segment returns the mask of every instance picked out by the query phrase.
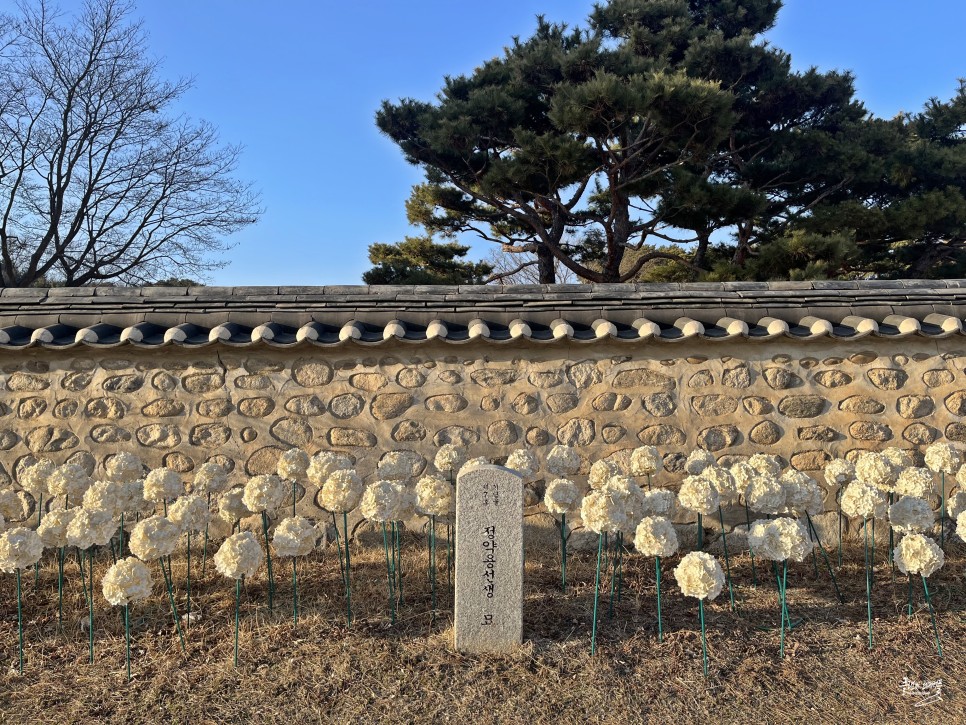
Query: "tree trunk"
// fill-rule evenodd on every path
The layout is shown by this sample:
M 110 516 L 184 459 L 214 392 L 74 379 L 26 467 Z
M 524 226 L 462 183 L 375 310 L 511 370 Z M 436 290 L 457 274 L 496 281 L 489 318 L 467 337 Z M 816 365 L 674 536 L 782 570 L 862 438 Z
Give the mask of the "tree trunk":
M 537 265 L 540 284 L 555 284 L 556 282 L 554 257 L 551 251 L 543 244 L 537 244 Z
M 707 264 L 707 252 L 709 244 L 710 232 L 707 230 L 698 230 L 698 241 L 697 246 L 693 260 L 693 265 L 702 269 L 708 269 Z

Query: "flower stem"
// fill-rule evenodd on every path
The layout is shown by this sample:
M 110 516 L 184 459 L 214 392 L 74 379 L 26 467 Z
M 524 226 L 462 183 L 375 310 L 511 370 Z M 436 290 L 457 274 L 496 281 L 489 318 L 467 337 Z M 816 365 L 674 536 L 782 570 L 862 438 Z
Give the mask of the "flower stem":
M 836 578 L 827 555 L 816 528 L 809 514 L 806 511 L 806 517 L 809 529 L 814 536 L 817 542 L 825 564 L 830 576 L 838 598 L 841 604 L 844 604 L 844 599 L 838 587 Z
M 753 586 L 757 588 L 757 577 L 754 553 L 749 545 L 749 551 L 751 562 L 753 581 Z M 750 511 L 746 501 L 745 506 L 747 529 L 749 533 L 751 528 Z
M 912 573 L 907 574 L 908 580 L 908 592 L 907 615 L 907 619 L 912 618 L 913 602 L 913 577 Z
M 347 512 L 343 512 L 343 538 L 345 549 L 345 580 L 346 596 L 347 618 L 347 624 L 351 625 L 352 620 L 351 603 L 351 576 L 350 555 L 347 524 Z
M 293 582 L 293 622 L 297 627 L 298 621 L 298 592 L 297 569 L 296 563 L 297 557 L 292 556 Z
M 120 517 L 119 539 L 118 550 L 118 554 L 119 558 L 123 558 L 124 554 L 124 514 L 125 513 L 121 512 Z
M 401 558 L 401 526 L 399 522 L 392 522 L 394 565 L 394 570 L 397 580 L 396 589 L 398 597 L 398 605 L 403 605 L 403 574 Z
M 341 538 L 339 532 L 338 525 L 335 512 L 331 512 L 332 520 L 336 533 L 336 540 L 340 574 L 343 584 L 343 589 L 345 589 L 346 583 L 346 574 L 343 559 Z
M 382 522 L 382 526 L 383 530 L 384 548 L 387 570 L 388 589 L 390 608 L 391 622 L 395 623 L 395 607 L 394 578 L 393 565 L 390 560 L 389 543 L 389 539 L 387 531 L 386 522 Z
M 292 479 L 292 516 L 295 517 L 296 515 L 297 489 L 297 485 L 295 479 Z
M 566 575 L 567 553 L 567 532 L 566 515 L 565 513 L 561 515 L 561 524 L 560 528 L 561 538 L 561 581 L 562 591 L 566 594 Z
M 599 537 L 597 557 L 594 597 L 592 630 L 591 655 L 594 655 L 596 650 L 597 614 L 598 608 L 601 562 L 604 535 L 599 532 Z
M 870 651 L 873 645 L 873 630 L 872 619 L 871 596 L 871 573 L 869 551 L 869 534 L 868 519 L 865 519 L 865 567 L 866 579 L 867 601 L 868 639 L 868 644 Z
M 38 498 L 37 515 L 37 524 L 39 529 L 42 519 L 43 494 L 39 494 Z M 40 561 L 38 560 L 34 566 L 34 581 L 35 587 L 39 582 L 39 575 Z
M 436 596 L 436 558 L 435 541 L 436 519 L 435 515 L 430 516 L 429 539 L 429 558 L 432 608 L 431 621 L 435 621 L 437 601 Z
M 943 658 L 941 644 L 936 621 L 935 612 L 931 600 L 930 594 L 925 576 L 922 576 L 922 581 L 926 599 L 930 614 L 934 633 L 936 641 L 937 651 L 940 658 Z
M 271 556 L 269 543 L 268 530 L 268 519 L 266 511 L 262 511 L 263 535 L 264 533 L 267 566 L 268 584 L 268 602 L 270 611 L 273 610 L 274 600 L 274 581 Z
M 93 625 L 94 605 L 93 572 L 94 567 L 93 563 L 96 546 L 92 546 L 89 550 L 88 560 L 89 580 L 89 595 L 88 599 L 89 611 L 89 663 L 93 665 L 94 659 L 94 630 Z
M 207 552 L 209 536 L 209 523 L 206 521 L 204 533 L 203 550 L 202 575 L 202 579 L 204 579 L 206 575 L 206 570 Z M 207 502 L 208 508 L 210 511 L 211 495 L 210 491 L 207 495 Z
M 62 632 L 63 604 L 63 577 L 65 553 L 65 547 L 60 547 L 58 551 L 58 630 Z
M 656 575 L 657 593 L 657 614 L 658 636 L 658 641 L 663 642 L 662 608 L 661 601 L 661 560 L 659 556 L 655 558 Z
M 941 471 L 941 511 L 940 534 L 940 547 L 944 547 L 944 536 L 946 512 L 946 498 L 945 475 L 945 471 Z
M 735 611 L 735 601 L 732 578 L 730 566 L 730 559 L 728 551 L 726 534 L 724 524 L 722 507 L 719 505 L 718 509 L 721 528 L 721 532 L 726 569 L 731 611 Z
M 236 579 L 235 602 L 235 621 L 234 644 L 234 667 L 237 668 L 238 664 L 239 614 L 240 602 L 241 578 Z
M 841 487 L 837 495 L 838 511 L 838 565 L 841 569 L 843 561 L 843 515 L 841 507 Z
M 707 651 L 706 632 L 703 599 L 699 599 L 699 614 L 701 630 L 703 661 L 703 668 L 704 676 L 708 677 L 708 658 Z
M 781 618 L 782 622 L 780 636 L 780 658 L 784 659 L 785 624 L 788 617 L 787 613 L 786 596 L 787 574 L 788 563 L 786 558 L 783 563 L 783 576 L 780 589 L 781 607 Z M 788 624 L 790 630 L 790 621 Z
M 131 682 L 131 668 L 130 645 L 129 607 L 127 603 L 124 608 L 125 634 L 126 648 L 127 681 Z
M 180 640 L 183 653 L 186 653 L 186 646 L 184 637 L 180 623 L 180 620 L 174 597 L 170 573 L 165 567 L 164 559 L 162 556 L 159 560 L 169 597 L 169 601 L 173 617 Z
M 187 550 L 186 561 L 187 565 L 186 584 L 187 599 L 186 604 L 186 627 L 190 630 L 191 617 L 190 619 L 191 611 L 191 532 L 187 531 Z

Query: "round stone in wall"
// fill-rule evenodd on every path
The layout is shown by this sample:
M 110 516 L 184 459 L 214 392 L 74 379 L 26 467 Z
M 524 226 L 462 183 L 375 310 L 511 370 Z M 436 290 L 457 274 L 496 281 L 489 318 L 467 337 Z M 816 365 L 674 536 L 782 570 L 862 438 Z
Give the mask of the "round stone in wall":
M 871 383 L 878 388 L 891 391 L 900 389 L 904 386 L 908 378 L 908 374 L 901 370 L 890 369 L 886 368 L 875 368 L 867 372 L 867 376 Z
M 234 379 L 234 384 L 236 388 L 244 390 L 267 390 L 271 388 L 272 384 L 271 380 L 268 376 L 260 374 L 244 375 L 239 376 Z
M 665 417 L 670 415 L 675 411 L 676 407 L 674 397 L 668 393 L 651 393 L 642 397 L 642 405 L 644 410 L 653 417 Z
M 539 405 L 539 401 L 535 396 L 525 393 L 519 393 L 511 403 L 511 408 L 517 413 L 521 415 L 530 415 L 537 411 Z
M 660 446 L 665 445 L 683 445 L 686 441 L 686 436 L 682 430 L 670 425 L 661 424 L 644 427 L 638 434 L 638 438 L 643 444 L 648 445 Z
M 509 384 L 515 381 L 517 377 L 516 371 L 509 369 L 482 369 L 471 372 L 470 379 L 476 384 L 488 388 L 498 388 Z
M 949 440 L 962 443 L 966 443 L 966 424 L 960 423 L 951 423 L 945 427 L 945 435 Z
M 830 454 L 821 450 L 799 452 L 792 455 L 790 459 L 790 465 L 797 470 L 802 471 L 817 471 L 822 469 L 832 458 Z
M 284 417 L 273 422 L 270 428 L 270 435 L 275 439 L 290 446 L 303 448 L 312 440 L 314 434 L 312 428 L 305 420 L 295 417 Z
M 697 442 L 698 446 L 706 450 L 714 452 L 735 445 L 740 441 L 741 435 L 737 427 L 733 425 L 718 425 L 703 429 L 697 436 Z
M 579 400 L 578 395 L 571 393 L 558 393 L 547 396 L 546 401 L 547 407 L 554 413 L 558 414 L 567 412 L 577 407 Z
M 326 362 L 311 358 L 299 358 L 294 361 L 292 367 L 292 377 L 296 383 L 303 387 L 318 387 L 326 385 L 332 380 L 333 374 L 333 369 L 331 365 Z
M 182 453 L 174 452 L 165 455 L 163 459 L 163 465 L 166 467 L 179 473 L 187 473 L 194 469 L 194 463 L 192 459 Z
M 233 411 L 234 407 L 229 399 L 215 398 L 198 401 L 196 407 L 196 411 L 200 416 L 208 418 L 220 418 L 225 417 Z
M 326 407 L 322 400 L 314 394 L 294 396 L 287 401 L 284 406 L 287 411 L 297 415 L 312 417 L 323 415 L 326 411 Z
M 63 419 L 69 418 L 75 415 L 79 408 L 79 404 L 77 400 L 70 399 L 66 399 L 57 402 L 54 407 L 53 414 L 56 418 Z
M 173 391 L 177 388 L 178 380 L 172 374 L 165 372 L 159 372 L 151 377 L 151 386 L 155 389 L 162 392 L 169 392 Z
M 6 384 L 7 389 L 14 392 L 38 392 L 47 389 L 50 385 L 49 380 L 42 376 L 28 373 L 19 372 L 15 372 L 7 379 Z
M 487 412 L 491 412 L 499 409 L 501 405 L 501 399 L 497 396 L 485 396 L 481 398 L 480 409 Z
M 225 383 L 224 376 L 220 373 L 208 372 L 210 373 L 195 373 L 184 376 L 182 380 L 182 385 L 187 392 L 194 394 L 200 394 L 212 392 L 224 387 Z
M 954 375 L 949 369 L 935 369 L 924 372 L 922 377 L 923 381 L 927 387 L 932 388 L 950 384 L 954 381 Z
M 136 436 L 139 443 L 145 447 L 166 449 L 175 447 L 181 443 L 182 439 L 181 433 L 177 426 L 161 424 L 151 424 L 138 428 L 136 432 Z
M 751 384 L 751 376 L 749 368 L 743 365 L 724 370 L 721 381 L 724 386 L 739 389 L 748 388 Z
M 88 451 L 77 451 L 69 456 L 66 462 L 77 465 L 84 469 L 89 476 L 93 474 L 96 467 L 96 460 L 92 454 Z
M 417 388 L 423 386 L 426 381 L 425 375 L 416 368 L 404 368 L 397 373 L 396 380 L 399 385 L 406 388 Z
M 784 368 L 779 368 L 773 367 L 764 369 L 763 375 L 768 385 L 773 389 L 780 390 L 801 386 L 803 382 L 799 376 Z
M 693 374 L 688 381 L 688 387 L 695 388 L 706 387 L 714 384 L 714 377 L 710 370 L 702 370 Z
M 772 445 L 780 440 L 783 435 L 782 429 L 775 423 L 771 421 L 761 421 L 753 427 L 749 433 L 749 439 L 754 443 L 760 445 Z
M 924 417 L 933 413 L 935 409 L 934 401 L 930 396 L 918 395 L 901 396 L 897 401 L 897 411 L 900 416 L 907 419 L 914 419 Z
M 520 434 L 518 426 L 512 422 L 507 420 L 501 420 L 491 423 L 487 428 L 487 438 L 490 443 L 494 445 L 510 445 L 516 443 Z
M 386 393 L 374 396 L 370 405 L 370 410 L 373 416 L 379 420 L 385 420 L 395 418 L 400 416 L 409 408 L 413 405 L 414 399 L 412 395 L 407 393 Z
M 161 398 L 150 402 L 142 407 L 142 414 L 148 417 L 174 417 L 183 415 L 185 412 L 185 406 L 182 402 L 166 398 Z
M 932 427 L 922 423 L 913 423 L 905 428 L 902 435 L 905 440 L 915 445 L 928 445 L 938 440 L 941 435 L 940 431 Z
M 109 377 L 102 382 L 102 388 L 105 392 L 122 393 L 131 393 L 137 391 L 143 386 L 144 380 L 141 375 L 129 374 L 122 374 Z
M 751 396 L 743 398 L 742 402 L 745 411 L 752 415 L 766 415 L 772 413 L 774 408 L 771 402 L 766 398 L 759 396 Z
M 779 412 L 788 417 L 795 418 L 811 418 L 822 414 L 825 410 L 828 401 L 823 397 L 812 395 L 797 395 L 783 398 L 779 403 L 778 408 Z
M 217 448 L 227 443 L 231 437 L 231 429 L 225 424 L 219 422 L 215 423 L 202 424 L 194 426 L 189 433 L 189 441 L 191 445 L 198 446 L 205 448 Z
M 608 444 L 614 444 L 621 440 L 626 435 L 626 429 L 622 426 L 614 424 L 606 424 L 601 429 L 601 438 Z
M 966 415 L 966 391 L 958 391 L 951 394 L 945 398 L 944 403 L 945 407 L 952 413 L 955 415 L 960 416 Z
M 365 402 L 362 396 L 354 393 L 348 393 L 333 397 L 329 403 L 329 411 L 332 416 L 338 419 L 346 419 L 359 415 L 364 408 Z
M 734 412 L 738 406 L 738 400 L 730 395 L 714 394 L 698 396 L 692 397 L 690 401 L 692 409 L 700 416 L 710 417 L 728 415 Z
M 384 375 L 380 373 L 360 373 L 350 376 L 349 380 L 351 387 L 368 392 L 375 392 L 389 384 L 388 378 Z
M 846 386 L 852 382 L 853 378 L 845 372 L 836 370 L 825 370 L 814 373 L 813 380 L 817 383 L 827 388 L 834 388 Z
M 555 387 L 564 383 L 564 376 L 560 371 L 553 370 L 549 371 L 532 371 L 528 377 L 528 382 L 535 387 L 543 389 Z
M 266 396 L 260 396 L 258 397 L 246 398 L 239 401 L 237 407 L 240 414 L 247 417 L 258 418 L 266 417 L 274 411 L 276 404 L 273 398 Z
M 438 377 L 441 382 L 448 384 L 458 384 L 463 381 L 463 377 L 456 370 L 443 370 L 439 372 Z
M 549 432 L 542 428 L 538 427 L 532 427 L 527 430 L 525 440 L 531 446 L 544 446 L 548 445 L 552 442 L 552 438 Z
M 574 364 L 568 367 L 566 372 L 568 381 L 577 389 L 585 389 L 602 381 L 602 374 L 596 362 L 590 360 L 586 360 Z
M 413 420 L 403 420 L 396 424 L 392 431 L 391 436 L 394 441 L 401 442 L 410 442 L 421 441 L 426 437 L 427 433 L 425 426 L 417 421 Z
M 461 395 L 455 394 L 443 394 L 441 395 L 431 396 L 425 400 L 425 406 L 427 410 L 434 412 L 439 412 L 454 413 L 464 410 L 468 404 L 467 400 Z
M 872 415 L 882 413 L 885 409 L 884 404 L 873 398 L 866 396 L 855 395 L 842 400 L 839 404 L 839 409 L 844 411 L 866 415 Z
M 603 393 L 594 398 L 592 405 L 593 409 L 600 412 L 613 411 L 622 411 L 630 407 L 631 402 L 631 398 L 626 395 L 617 393 Z
M 116 398 L 112 397 L 101 397 L 89 400 L 85 407 L 85 413 L 87 417 L 99 419 L 116 420 L 124 417 L 126 408 L 123 402 Z
M 21 439 L 17 433 L 9 429 L 0 430 L 0 450 L 6 451 L 11 449 L 19 443 Z
M 279 457 L 285 450 L 275 446 L 268 446 L 259 449 L 252 453 L 245 463 L 245 472 L 250 476 L 269 474 L 275 474 Z
M 479 433 L 475 430 L 464 426 L 454 425 L 443 428 L 438 431 L 434 437 L 434 444 L 438 447 L 447 444 L 451 444 L 459 446 L 466 446 L 474 444 L 478 442 L 480 438 Z
M 33 429 L 25 435 L 24 440 L 29 450 L 34 453 L 52 453 L 75 448 L 79 443 L 77 436 L 68 429 L 50 425 L 46 425 Z
M 813 426 L 806 426 L 798 428 L 798 438 L 802 441 L 812 441 L 831 442 L 844 437 L 834 429 L 825 425 L 817 425 Z
M 893 436 L 891 428 L 887 425 L 868 421 L 855 421 L 849 427 L 849 433 L 852 438 L 863 441 L 872 441 L 883 442 L 892 439 Z
M 36 397 L 22 398 L 17 407 L 17 416 L 21 419 L 31 419 L 39 417 L 46 411 L 48 406 L 47 402 L 44 398 Z
M 61 381 L 61 387 L 66 390 L 74 392 L 78 392 L 87 388 L 91 383 L 93 379 L 93 375 L 88 372 L 72 372 L 64 375 Z
M 89 433 L 89 437 L 94 443 L 101 444 L 107 444 L 131 441 L 132 436 L 129 431 L 114 424 L 100 424 L 92 427 Z
M 568 421 L 557 429 L 556 437 L 560 444 L 574 447 L 590 445 L 596 437 L 596 428 L 595 423 L 592 419 L 580 418 L 575 418 Z
M 625 388 L 655 387 L 665 390 L 672 390 L 676 385 L 674 379 L 661 373 L 644 368 L 638 368 L 636 369 L 622 370 L 616 374 L 613 383 L 614 387 Z

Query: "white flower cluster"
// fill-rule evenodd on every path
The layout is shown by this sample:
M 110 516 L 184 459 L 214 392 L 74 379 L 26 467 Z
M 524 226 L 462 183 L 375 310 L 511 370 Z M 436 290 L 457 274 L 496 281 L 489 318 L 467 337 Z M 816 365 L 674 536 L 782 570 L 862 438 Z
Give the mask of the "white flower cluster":
M 748 459 L 748 464 L 760 474 L 769 476 L 778 477 L 782 471 L 783 467 L 781 459 L 774 455 L 758 453 L 752 456 Z
M 438 472 L 458 472 L 466 461 L 466 454 L 464 449 L 452 444 L 445 444 L 438 449 L 434 459 L 434 465 Z
M 92 484 L 84 494 L 82 501 L 82 507 L 87 510 L 99 512 L 111 518 L 119 515 L 122 511 L 122 485 L 112 481 L 97 481 Z
M 955 473 L 961 462 L 961 453 L 949 443 L 937 442 L 927 447 L 924 456 L 926 467 L 935 472 L 943 472 L 949 474 Z
M 143 561 L 153 561 L 163 557 L 170 556 L 176 549 L 180 534 L 180 529 L 178 525 L 166 518 L 155 515 L 139 521 L 134 527 L 129 538 L 129 548 L 132 554 Z
M 48 483 L 50 477 L 56 468 L 55 464 L 47 459 L 41 459 L 31 465 L 23 469 L 19 475 L 19 482 L 22 489 L 30 493 L 36 500 L 43 496 L 49 494 Z
M 512 452 L 506 461 L 505 467 L 517 472 L 525 480 L 531 479 L 537 471 L 538 467 L 536 458 L 531 451 L 524 449 L 519 449 Z
M 780 481 L 785 490 L 785 503 L 784 512 L 800 516 L 805 514 L 818 515 L 824 511 L 824 493 L 816 481 L 803 472 L 792 470 L 788 470 L 782 476 Z
M 823 472 L 827 484 L 838 487 L 848 483 L 855 478 L 855 465 L 846 459 L 837 458 L 828 462 L 825 467 Z
M 704 515 L 708 515 L 716 512 L 720 504 L 720 499 L 718 493 L 710 482 L 701 476 L 694 475 L 684 478 L 678 493 L 678 501 L 681 506 L 691 511 Z
M 490 464 L 490 460 L 484 457 L 478 457 L 467 460 L 465 463 L 463 463 L 458 472 L 458 475 L 462 475 L 482 466 Z
M 252 514 L 253 512 L 247 508 L 244 502 L 244 495 L 245 489 L 242 487 L 236 487 L 225 492 L 219 497 L 218 501 L 219 517 L 231 525 Z
M 162 467 L 151 470 L 144 480 L 144 498 L 150 502 L 159 503 L 175 501 L 183 492 L 182 479 L 178 473 L 166 467 Z
M 784 510 L 786 499 L 786 490 L 778 478 L 770 474 L 763 474 L 759 474 L 752 476 L 745 489 L 744 494 L 745 503 L 750 509 L 769 514 L 777 514 Z
M 902 496 L 899 500 L 890 506 L 888 514 L 891 526 L 900 533 L 920 533 L 932 528 L 935 521 L 935 514 L 925 500 L 908 496 Z
M 363 485 L 362 480 L 354 470 L 348 469 L 340 469 L 333 472 L 326 480 L 320 491 L 320 503 L 325 510 L 335 513 L 344 513 L 354 510 L 358 505 L 363 493 Z
M 46 548 L 60 548 L 68 545 L 67 530 L 70 523 L 79 510 L 78 508 L 52 510 L 46 514 L 37 530 Z
M 124 483 L 136 480 L 142 477 L 143 471 L 143 465 L 140 459 L 135 455 L 125 452 L 121 452 L 112 456 L 105 464 L 105 469 L 108 480 Z
M 412 465 L 410 459 L 401 452 L 397 451 L 391 451 L 384 455 L 377 465 L 377 474 L 384 479 L 393 480 L 403 480 L 412 477 Z
M 609 488 L 605 485 L 584 497 L 581 504 L 581 518 L 586 529 L 598 534 L 609 533 L 615 533 L 630 529 L 629 507 L 626 500 L 626 495 L 622 495 L 618 490 Z
M 805 528 L 799 520 L 787 517 L 780 517 L 772 520 L 758 520 L 753 523 L 748 534 L 748 541 L 750 549 L 757 555 L 764 559 L 774 561 L 802 561 L 811 548 L 811 543 Z
M 881 453 L 866 451 L 858 455 L 855 464 L 855 480 L 865 484 L 887 492 L 893 489 L 898 476 L 898 472 L 890 460 Z
M 674 492 L 666 489 L 653 489 L 648 491 L 644 491 L 641 504 L 642 512 L 642 516 L 653 516 L 670 518 L 674 511 L 676 499 Z
M 580 457 L 577 453 L 570 445 L 558 445 L 553 446 L 547 456 L 546 461 L 546 470 L 553 475 L 565 477 L 576 474 L 579 470 L 581 465 L 581 461 Z
M 454 487 L 445 479 L 437 475 L 428 475 L 420 478 L 415 487 L 416 503 L 417 512 L 425 516 L 431 516 L 444 517 L 454 513 L 455 509 Z
M 941 548 L 931 539 L 921 534 L 910 534 L 903 537 L 899 544 L 894 550 L 894 560 L 897 566 L 903 574 L 917 574 L 927 578 L 944 565 L 944 554 Z
M 148 567 L 135 557 L 128 557 L 119 560 L 108 569 L 102 580 L 102 592 L 105 599 L 114 606 L 124 606 L 133 601 L 147 598 L 151 595 L 153 582 Z
M 716 559 L 708 553 L 695 551 L 687 554 L 674 569 L 673 573 L 679 587 L 684 595 L 704 600 L 713 600 L 720 594 L 725 582 L 724 572 Z
M 23 527 L 14 527 L 0 534 L 0 571 L 12 573 L 19 569 L 25 569 L 32 566 L 39 561 L 43 553 L 44 545 L 40 536 L 33 530 Z
M 600 488 L 611 478 L 621 473 L 620 468 L 617 463 L 607 460 L 598 460 L 591 465 L 588 478 L 588 483 L 591 489 L 596 490 Z
M 936 492 L 936 486 L 933 474 L 928 468 L 907 467 L 900 472 L 895 485 L 895 492 L 901 496 L 907 496 L 925 499 Z
M 73 505 L 79 504 L 84 494 L 93 482 L 84 468 L 76 464 L 67 463 L 55 468 L 48 481 L 48 488 L 51 494 L 57 496 L 66 496 Z
M 353 462 L 347 455 L 326 451 L 318 451 L 310 460 L 306 474 L 309 480 L 314 484 L 321 487 L 335 470 L 351 469 L 353 466 Z
M 678 551 L 678 540 L 674 527 L 667 518 L 661 517 L 647 516 L 642 519 L 637 526 L 635 533 L 634 542 L 636 549 L 645 556 L 658 557 L 670 557 Z
M 251 578 L 257 571 L 264 561 L 264 552 L 258 541 L 250 530 L 232 535 L 225 540 L 214 555 L 213 560 L 217 571 L 229 579 Z
M 714 455 L 708 451 L 701 449 L 695 449 L 688 457 L 684 465 L 685 471 L 693 476 L 701 474 L 706 468 L 717 465 L 717 461 Z
M 960 512 L 956 518 L 956 532 L 961 540 L 966 541 L 966 511 Z
M 699 476 L 710 483 L 719 496 L 719 501 L 721 506 L 726 506 L 731 505 L 737 502 L 739 497 L 738 484 L 734 477 L 729 470 L 719 466 L 715 465 L 706 468 Z
M 273 534 L 272 547 L 278 557 L 294 557 L 307 555 L 315 548 L 319 535 L 317 528 L 308 520 L 300 516 L 287 517 L 277 525 Z
M 551 481 L 546 488 L 544 502 L 548 512 L 554 515 L 567 515 L 579 509 L 581 501 L 580 490 L 576 483 L 568 479 L 559 478 Z
M 641 446 L 633 450 L 630 459 L 630 471 L 632 475 L 638 476 L 651 475 L 663 469 L 663 459 L 657 448 L 653 446 Z
M 285 501 L 290 490 L 279 477 L 274 475 L 258 475 L 249 479 L 244 488 L 243 502 L 247 509 L 255 513 L 266 512 L 270 514 L 276 511 Z
M 957 491 L 957 492 L 947 497 L 946 507 L 948 517 L 952 519 L 957 519 L 962 512 L 966 511 L 966 492 L 962 491 Z
M 913 466 L 914 461 L 911 455 L 906 451 L 897 447 L 887 447 L 880 452 L 898 471 L 904 468 Z
M 305 477 L 309 464 L 309 459 L 307 454 L 298 448 L 291 448 L 283 453 L 279 458 L 276 469 L 277 475 L 286 480 L 299 480 Z
M 136 480 L 118 484 L 118 513 L 129 514 L 144 513 L 148 514 L 153 512 L 154 507 L 152 503 L 146 500 L 144 496 L 144 480 Z
M 195 476 L 193 484 L 193 493 L 200 495 L 214 494 L 215 495 L 222 493 L 228 489 L 229 483 L 227 472 L 223 466 L 213 462 L 206 462 L 200 466 Z
M 95 546 L 105 546 L 111 539 L 117 530 L 118 525 L 111 512 L 99 509 L 92 509 L 85 506 L 80 509 L 68 524 L 67 531 L 68 546 L 75 546 L 83 551 Z
M 168 515 L 169 520 L 176 524 L 182 533 L 199 532 L 204 530 L 209 521 L 210 514 L 206 498 L 199 495 L 184 495 L 177 499 L 169 508 Z
M 744 492 L 754 479 L 762 475 L 746 461 L 737 461 L 730 466 L 729 470 L 736 482 L 737 486 L 741 492 Z
M 848 518 L 885 518 L 887 502 L 886 495 L 883 490 L 861 480 L 857 479 L 846 486 L 843 490 L 840 501 L 842 511 Z
M 369 485 L 363 494 L 360 506 L 362 515 L 368 520 L 376 522 L 390 522 L 404 519 L 414 503 L 412 493 L 402 484 L 396 481 L 382 480 Z

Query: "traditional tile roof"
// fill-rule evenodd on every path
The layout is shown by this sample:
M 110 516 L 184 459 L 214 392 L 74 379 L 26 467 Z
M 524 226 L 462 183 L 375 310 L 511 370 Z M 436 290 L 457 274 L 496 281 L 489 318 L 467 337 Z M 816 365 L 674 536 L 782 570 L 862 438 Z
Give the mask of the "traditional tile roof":
M 375 286 L 138 288 L 102 287 L 0 290 L 0 349 L 136 346 L 140 347 L 225 345 L 286 347 L 296 345 L 380 344 L 387 341 L 420 342 L 437 339 L 456 344 L 480 338 L 495 343 L 525 339 L 543 342 L 568 339 L 584 343 L 602 339 L 673 342 L 697 337 L 709 340 L 811 340 L 827 338 L 858 339 L 869 335 L 896 339 L 912 335 L 936 338 L 962 334 L 966 307 L 966 280 L 904 280 L 738 283 L 537 285 L 503 286 Z

